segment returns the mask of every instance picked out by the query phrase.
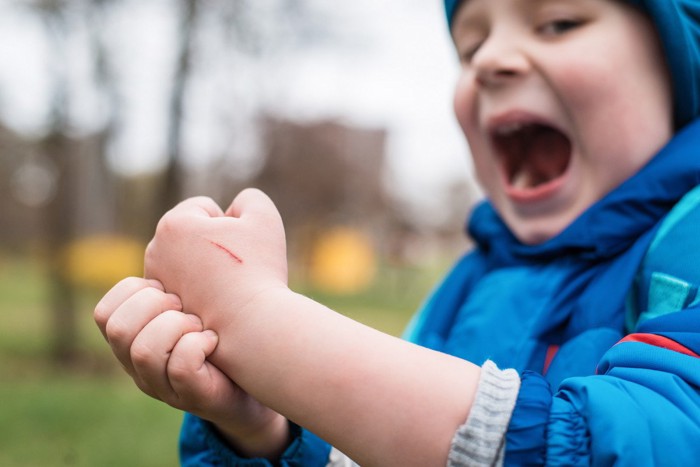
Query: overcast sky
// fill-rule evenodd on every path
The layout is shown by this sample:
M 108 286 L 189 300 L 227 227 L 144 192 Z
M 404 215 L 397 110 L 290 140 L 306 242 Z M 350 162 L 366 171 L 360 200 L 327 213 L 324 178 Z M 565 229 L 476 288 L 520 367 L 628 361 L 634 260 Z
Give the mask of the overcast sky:
M 439 192 L 438 187 L 467 177 L 470 170 L 466 145 L 452 115 L 451 96 L 457 74 L 457 65 L 446 28 L 441 0 L 354 0 L 350 2 L 307 0 L 326 15 L 330 30 L 338 29 L 341 40 L 318 41 L 274 61 L 241 68 L 241 60 L 237 62 L 236 74 L 249 72 L 254 79 L 264 78 L 264 91 L 247 93 L 238 89 L 237 105 L 244 106 L 241 95 L 274 99 L 276 108 L 291 117 L 307 119 L 332 118 L 362 126 L 387 128 L 389 132 L 388 153 L 395 189 L 419 199 Z M 128 64 L 121 77 L 124 83 L 126 127 L 113 151 L 117 169 L 133 172 L 151 170 L 162 161 L 165 143 L 162 137 L 166 123 L 162 110 L 168 101 L 162 84 L 168 80 L 172 56 L 170 38 L 176 20 L 164 0 L 133 1 L 110 26 L 119 36 L 121 63 Z M 46 115 L 48 96 L 48 72 L 50 48 L 36 19 L 14 7 L 22 1 L 0 0 L 0 111 L 5 119 L 21 131 L 40 132 Z M 230 67 L 213 68 L 195 86 L 196 91 L 188 102 L 191 110 L 187 135 L 188 152 L 196 159 L 206 160 L 221 154 L 222 149 L 233 142 L 215 131 L 222 115 L 235 115 L 235 109 L 227 108 L 228 100 L 217 92 L 216 80 L 230 80 Z M 80 59 L 89 53 L 78 37 L 70 46 L 71 74 L 73 78 L 73 111 L 75 120 L 87 131 L 100 123 L 100 103 L 81 80 L 87 80 L 90 72 Z M 221 62 L 216 50 L 207 50 L 199 60 Z

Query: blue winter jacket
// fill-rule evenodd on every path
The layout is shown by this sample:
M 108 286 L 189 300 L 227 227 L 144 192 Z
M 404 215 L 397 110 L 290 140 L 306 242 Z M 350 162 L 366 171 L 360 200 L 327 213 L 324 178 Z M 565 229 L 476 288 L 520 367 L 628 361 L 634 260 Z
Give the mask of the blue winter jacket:
M 700 120 L 678 133 L 643 169 L 589 209 L 558 236 L 540 245 L 523 245 L 516 240 L 487 202 L 476 207 L 468 227 L 478 246 L 459 261 L 412 322 L 405 335 L 410 341 L 481 364 L 489 358 L 501 368 L 515 368 L 522 376 L 521 388 L 506 437 L 506 465 L 698 465 L 700 456 L 700 192 Z M 239 459 L 219 439 L 206 423 L 188 414 L 182 429 L 181 452 L 183 465 L 269 465 L 265 461 Z M 331 447 L 307 431 L 296 427 L 295 440 L 283 457 L 282 466 L 324 466 Z

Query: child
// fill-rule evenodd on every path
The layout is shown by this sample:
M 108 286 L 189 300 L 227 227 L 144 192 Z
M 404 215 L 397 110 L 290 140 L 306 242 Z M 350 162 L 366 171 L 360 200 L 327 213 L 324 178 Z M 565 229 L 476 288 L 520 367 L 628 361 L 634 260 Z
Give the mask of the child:
M 255 189 L 242 192 L 225 213 L 205 197 L 185 201 L 164 216 L 146 253 L 146 278 L 123 280 L 96 306 L 95 318 L 117 357 L 143 391 L 189 413 L 181 433 L 182 463 L 189 465 L 270 465 L 262 458 L 285 465 L 347 465 L 348 459 L 311 433 L 315 433 L 362 465 L 438 465 L 549 464 L 693 465 L 700 436 L 700 337 L 696 219 L 700 222 L 700 121 L 700 0 L 445 0 L 452 33 L 463 67 L 455 95 L 455 114 L 469 141 L 477 175 L 488 199 L 474 210 L 468 227 L 478 247 L 461 259 L 410 325 L 406 341 L 391 338 L 345 318 L 287 289 L 284 233 L 272 202 Z

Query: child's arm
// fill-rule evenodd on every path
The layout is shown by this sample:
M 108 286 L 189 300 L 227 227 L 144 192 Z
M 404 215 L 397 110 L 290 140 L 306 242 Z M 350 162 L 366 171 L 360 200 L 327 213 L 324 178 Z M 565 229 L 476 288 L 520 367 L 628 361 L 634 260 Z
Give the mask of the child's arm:
M 454 432 L 467 419 L 481 370 L 466 361 L 422 348 L 376 331 L 350 320 L 287 288 L 284 232 L 278 213 L 267 197 L 255 190 L 247 190 L 238 196 L 226 215 L 210 200 L 198 198 L 183 203 L 164 216 L 148 249 L 146 265 L 147 275 L 162 281 L 166 289 L 181 296 L 185 309 L 202 317 L 205 327 L 218 331 L 221 340 L 210 360 L 257 399 L 329 441 L 362 465 L 436 465 L 445 464 Z
M 212 422 L 221 436 L 243 456 L 276 459 L 288 444 L 288 424 L 285 418 L 262 405 L 246 394 L 206 359 L 217 346 L 218 336 L 212 331 L 203 331 L 201 320 L 195 316 L 183 313 L 179 297 L 165 293 L 160 283 L 137 278 L 127 278 L 112 288 L 96 306 L 94 317 L 100 329 L 125 370 L 143 392 L 176 408 L 187 411 Z

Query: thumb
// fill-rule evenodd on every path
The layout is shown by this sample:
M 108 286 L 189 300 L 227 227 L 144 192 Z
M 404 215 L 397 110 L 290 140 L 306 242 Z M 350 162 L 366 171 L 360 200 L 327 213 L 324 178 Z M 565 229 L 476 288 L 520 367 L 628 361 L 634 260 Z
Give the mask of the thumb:
M 247 188 L 239 193 L 225 212 L 227 216 L 238 218 L 256 218 L 256 220 L 262 220 L 267 222 L 272 221 L 282 223 L 280 214 L 272 200 L 261 190 L 253 188 Z
M 217 346 L 218 342 L 218 336 L 215 332 L 209 330 L 201 332 L 191 332 L 184 335 L 176 344 L 172 350 L 166 368 L 169 381 L 175 393 L 183 397 L 195 397 L 199 394 L 209 392 L 208 388 L 217 376 L 216 371 L 212 373 L 213 367 L 207 360 Z

